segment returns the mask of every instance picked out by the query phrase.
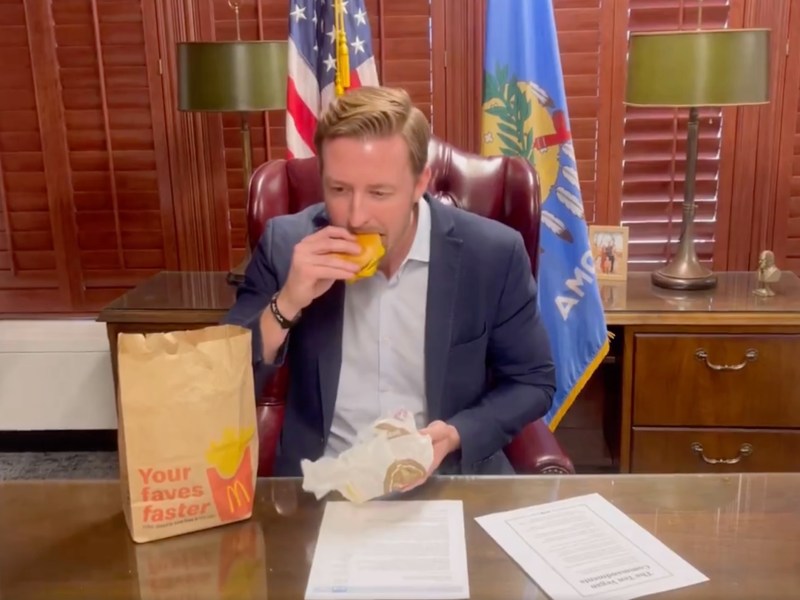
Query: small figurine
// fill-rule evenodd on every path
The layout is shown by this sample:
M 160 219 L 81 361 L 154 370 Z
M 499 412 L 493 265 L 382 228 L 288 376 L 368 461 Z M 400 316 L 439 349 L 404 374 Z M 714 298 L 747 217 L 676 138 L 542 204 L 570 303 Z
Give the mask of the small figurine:
M 776 294 L 769 284 L 779 281 L 781 276 L 781 272 L 775 264 L 774 252 L 768 250 L 764 250 L 759 254 L 758 275 L 758 287 L 753 292 L 755 295 L 763 297 L 771 297 Z

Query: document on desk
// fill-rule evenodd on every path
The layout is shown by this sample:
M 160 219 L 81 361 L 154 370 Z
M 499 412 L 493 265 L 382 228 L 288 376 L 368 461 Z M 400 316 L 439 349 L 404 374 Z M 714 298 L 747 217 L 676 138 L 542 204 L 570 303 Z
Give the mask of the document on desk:
M 305 595 L 306 600 L 347 599 L 469 599 L 469 589 L 462 501 L 374 501 L 362 504 L 336 501 L 326 503 Z
M 560 600 L 581 598 L 625 600 L 705 582 L 707 578 L 599 494 L 590 494 L 536 506 L 478 517 L 477 521 L 487 532 L 523 569 L 551 599 Z

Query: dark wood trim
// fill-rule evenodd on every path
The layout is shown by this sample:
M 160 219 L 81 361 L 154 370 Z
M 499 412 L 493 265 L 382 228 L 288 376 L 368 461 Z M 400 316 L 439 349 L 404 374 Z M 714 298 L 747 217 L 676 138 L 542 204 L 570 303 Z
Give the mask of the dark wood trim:
M 625 105 L 623 101 L 626 83 L 627 59 L 627 35 L 619 34 L 628 30 L 628 0 L 618 0 L 613 3 L 613 14 L 610 18 L 613 22 L 611 52 L 607 62 L 612 66 L 604 68 L 611 73 L 610 89 L 601 89 L 601 96 L 605 93 L 610 97 L 609 122 L 605 130 L 608 140 L 606 160 L 602 161 L 602 155 L 598 152 L 597 172 L 606 171 L 605 179 L 606 187 L 601 188 L 598 181 L 597 201 L 599 205 L 605 204 L 605 218 L 597 223 L 618 225 L 622 215 L 622 188 L 623 170 Z
M 103 52 L 100 36 L 100 29 L 97 0 L 91 0 L 92 27 L 97 65 L 101 102 L 101 108 L 107 158 L 109 183 L 114 219 L 115 237 L 117 256 L 121 270 L 125 270 L 125 260 L 122 242 L 122 236 L 120 220 L 116 178 L 110 124 Z
M 480 117 L 482 102 L 482 85 L 484 18 L 484 0 L 471 0 L 462 2 L 444 2 L 445 23 L 445 87 L 446 99 L 445 120 L 446 120 L 444 140 L 465 151 L 480 153 Z
M 182 270 L 204 271 L 229 268 L 222 263 L 230 263 L 227 235 L 228 209 L 224 151 L 220 115 L 181 113 L 177 110 L 177 81 L 176 46 L 179 41 L 214 39 L 212 4 L 209 0 L 204 8 L 189 0 L 156 4 L 159 21 L 162 25 L 159 32 L 162 60 L 164 74 L 162 78 L 167 139 L 170 150 L 171 182 L 174 204 L 176 228 L 181 234 L 178 238 L 179 265 Z
M 631 466 L 631 439 L 633 383 L 635 344 L 634 327 L 624 327 L 622 379 L 622 390 L 620 404 L 619 457 L 619 464 L 620 472 L 625 473 L 630 472 Z
M 758 165 L 752 202 L 753 212 L 749 261 L 747 268 L 757 269 L 759 251 L 772 248 L 776 209 L 776 195 L 778 184 L 780 142 L 781 138 L 785 80 L 787 65 L 786 49 L 789 37 L 790 0 L 776 0 L 769 3 L 749 1 L 752 14 L 751 21 L 746 25 L 756 27 L 767 27 L 771 29 L 771 42 L 770 103 L 756 109 L 759 119 L 757 150 Z
M 774 187 L 772 169 L 777 146 L 774 141 L 777 137 L 775 115 L 780 114 L 774 103 L 781 80 L 778 73 L 783 72 L 785 35 L 787 16 L 783 0 L 767 3 L 750 0 L 733 0 L 732 9 L 743 5 L 741 27 L 767 26 L 773 28 L 772 35 L 770 86 L 771 103 L 764 106 L 752 107 L 740 107 L 736 109 L 735 133 L 736 137 L 733 166 L 733 182 L 730 198 L 730 218 L 726 268 L 730 270 L 748 270 L 755 267 L 758 251 L 754 249 L 764 242 L 764 219 L 769 232 L 770 212 L 775 210 L 767 206 L 775 202 L 769 197 L 769 190 Z
M 135 310 L 106 310 L 100 312 L 96 320 L 102 322 L 118 324 L 131 323 L 141 324 L 146 323 L 157 325 L 162 325 L 166 323 L 199 324 L 220 323 L 228 310 L 201 309 L 181 310 L 155 310 L 151 309 Z
M 143 0 L 142 5 L 143 24 L 145 31 L 145 55 L 150 101 L 150 110 L 154 135 L 154 147 L 162 223 L 165 267 L 168 270 L 177 270 L 179 265 L 178 234 L 176 227 L 171 182 L 173 177 L 171 166 L 167 129 L 167 121 L 164 91 L 164 69 L 168 60 L 161 49 L 161 23 L 158 18 L 157 9 L 158 0 Z
M 753 200 L 755 192 L 755 172 L 758 158 L 756 149 L 758 136 L 758 118 L 753 107 L 736 108 L 735 128 L 736 132 L 736 149 L 733 170 L 733 182 L 730 200 L 730 235 L 727 250 L 727 268 L 732 271 L 748 270 L 753 216 Z M 741 148 L 749 148 L 749 152 L 742 152 Z
M 788 19 L 788 34 L 785 51 L 787 62 L 783 80 L 783 97 L 782 114 L 780 114 L 778 132 L 779 137 L 777 162 L 776 166 L 775 215 L 772 232 L 772 246 L 779 265 L 786 261 L 789 230 L 788 232 L 794 150 L 794 138 L 797 121 L 800 117 L 797 113 L 800 75 L 800 2 L 790 2 L 790 13 Z
M 734 172 L 737 132 L 735 127 L 723 125 L 721 136 L 717 196 L 717 220 L 714 243 L 714 252 L 712 268 L 718 271 L 727 270 L 729 266 L 728 254 L 727 250 L 731 237 L 731 231 L 732 193 L 734 182 Z M 737 119 L 737 108 L 733 107 L 722 108 L 722 123 L 727 124 L 735 124 Z
M 473 53 L 471 59 L 472 71 L 472 80 L 476 90 L 473 97 L 474 106 L 468 107 L 470 111 L 466 114 L 475 115 L 474 131 L 469 132 L 469 138 L 474 145 L 473 152 L 480 153 L 482 142 L 481 138 L 483 106 L 483 84 L 485 64 L 484 59 L 484 51 L 486 35 L 486 6 L 487 0 L 475 0 L 474 10 L 472 14 L 470 30 L 472 34 L 471 48 Z
M 227 178 L 227 168 L 223 129 L 222 113 L 210 113 L 199 116 L 203 124 L 201 131 L 203 143 L 193 152 L 193 158 L 205 160 L 200 167 L 207 183 L 206 193 L 199 197 L 200 220 L 198 227 L 204 236 L 203 243 L 207 252 L 205 258 L 206 270 L 226 270 L 233 267 L 232 260 L 230 226 L 230 202 Z M 216 40 L 214 5 L 213 0 L 208 0 L 205 5 L 205 9 L 199 11 L 199 39 L 208 40 Z
M 157 27 L 158 44 L 161 63 L 162 76 L 160 80 L 162 96 L 165 100 L 164 112 L 165 142 L 170 168 L 170 187 L 173 197 L 173 208 L 176 232 L 181 232 L 176 238 L 177 245 L 178 263 L 180 268 L 186 268 L 189 262 L 190 244 L 184 229 L 185 217 L 183 207 L 177 199 L 181 189 L 175 183 L 181 179 L 181 174 L 184 169 L 180 159 L 180 150 L 182 145 L 177 135 L 178 123 L 178 112 L 167 108 L 169 100 L 177 97 L 174 90 L 176 71 L 174 55 L 175 37 L 172 32 L 175 19 L 172 12 L 178 8 L 176 4 L 172 3 L 172 10 L 168 11 L 163 3 L 153 0 L 153 5 Z
M 378 0 L 378 21 L 379 25 L 378 29 L 379 47 L 379 51 L 378 56 L 375 57 L 378 80 L 382 85 L 383 81 L 383 76 L 386 38 L 385 33 L 385 7 L 384 0 Z
M 447 27 L 445 5 L 445 0 L 431 0 L 431 15 L 432 44 L 431 51 L 432 79 L 432 134 L 438 138 L 445 139 L 447 134 L 447 121 L 446 114 L 447 110 L 446 65 L 446 31 Z
M 9 258 L 10 272 L 13 277 L 17 275 L 16 262 L 15 258 L 13 237 L 11 231 L 10 212 L 8 207 L 8 203 L 6 195 L 6 188 L 2 160 L 2 156 L 0 153 L 0 209 L 2 209 L 2 217 L 5 224 L 5 234 Z
M 730 255 L 728 249 L 732 239 L 737 237 L 732 230 L 733 194 L 735 180 L 737 143 L 739 133 L 737 125 L 739 117 L 739 110 L 735 107 L 727 107 L 722 109 L 722 136 L 720 144 L 720 152 L 717 197 L 717 222 L 715 231 L 713 264 L 710 266 L 717 271 L 731 270 Z M 731 0 L 728 18 L 730 28 L 739 28 L 743 27 L 745 15 L 745 4 L 747 0 Z
M 234 267 L 231 248 L 230 215 L 230 204 L 222 118 L 222 114 L 205 114 L 198 117 L 206 123 L 201 128 L 202 140 L 193 152 L 195 161 L 202 161 L 199 166 L 201 181 L 205 181 L 204 192 L 197 200 L 201 200 L 197 226 L 202 238 L 199 242 L 204 245 L 197 250 L 197 255 L 205 266 L 203 270 L 227 270 Z
M 263 111 L 262 113 L 265 136 L 265 160 L 268 161 L 272 160 L 272 147 L 270 125 L 270 111 Z M 265 40 L 263 10 L 263 0 L 257 0 L 256 9 L 257 7 L 258 31 L 258 40 Z M 253 168 L 257 167 L 254 163 Z
M 220 223 L 228 224 L 229 202 L 227 187 L 227 171 L 223 138 L 222 114 L 210 113 L 209 114 L 185 115 L 187 122 L 194 124 L 194 134 L 191 138 L 195 145 L 190 147 L 187 159 L 192 165 L 192 172 L 198 186 L 198 194 L 193 198 L 186 198 L 191 204 L 196 244 L 195 259 L 202 270 L 211 270 L 219 268 L 221 246 L 218 228 Z M 205 3 L 187 2 L 187 14 L 190 20 L 187 40 L 215 40 L 213 0 L 209 0 Z M 221 190 L 220 180 L 224 180 L 226 189 L 224 195 L 218 195 Z M 177 95 L 172 102 L 172 106 L 177 106 Z
M 69 169 L 69 150 L 64 122 L 66 122 L 59 77 L 54 22 L 50 2 L 25 2 L 24 4 L 40 134 L 45 175 L 47 180 L 47 194 L 59 284 L 63 299 L 63 305 L 73 308 L 82 306 L 84 301 L 82 276 L 79 266 L 79 256 L 74 214 L 73 192 Z

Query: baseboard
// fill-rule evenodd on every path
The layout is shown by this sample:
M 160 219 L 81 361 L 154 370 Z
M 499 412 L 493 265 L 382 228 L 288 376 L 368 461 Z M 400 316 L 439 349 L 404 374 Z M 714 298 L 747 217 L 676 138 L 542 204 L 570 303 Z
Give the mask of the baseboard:
M 47 431 L 0 431 L 0 451 L 5 452 L 70 452 L 93 451 L 117 451 L 117 430 L 49 430 Z

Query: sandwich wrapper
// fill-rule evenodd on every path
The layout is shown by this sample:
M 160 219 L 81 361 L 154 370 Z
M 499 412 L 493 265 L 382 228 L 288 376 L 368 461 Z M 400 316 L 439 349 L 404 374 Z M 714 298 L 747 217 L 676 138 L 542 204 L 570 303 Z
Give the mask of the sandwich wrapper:
M 430 437 L 418 433 L 412 413 L 403 410 L 390 417 L 376 420 L 367 430 L 359 435 L 359 442 L 336 458 L 322 457 L 316 461 L 302 460 L 303 490 L 314 493 L 318 500 L 332 491 L 337 491 L 346 499 L 355 503 L 362 503 L 398 491 L 425 476 L 433 461 L 433 446 Z

